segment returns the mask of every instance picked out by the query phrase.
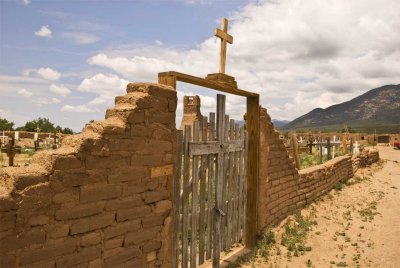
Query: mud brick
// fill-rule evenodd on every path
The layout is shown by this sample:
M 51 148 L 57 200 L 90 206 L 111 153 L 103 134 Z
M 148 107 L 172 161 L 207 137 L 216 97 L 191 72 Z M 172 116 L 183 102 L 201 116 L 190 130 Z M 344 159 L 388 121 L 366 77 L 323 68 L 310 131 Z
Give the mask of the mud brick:
M 144 204 L 140 196 L 137 195 L 135 196 L 126 197 L 121 199 L 116 199 L 108 201 L 107 202 L 105 206 L 105 210 L 111 211 L 121 209 L 134 207 L 139 206 Z
M 103 202 L 96 202 L 98 203 L 93 203 L 78 205 L 70 208 L 66 208 L 62 209 L 56 211 L 56 219 L 58 220 L 75 219 L 93 215 L 98 214 L 102 211 L 105 203 Z
M 60 257 L 57 258 L 56 263 L 57 267 L 66 267 L 75 266 L 78 264 L 87 262 L 98 258 L 101 257 L 101 248 L 91 247 L 89 248 L 85 248 L 83 249 L 79 252 L 72 254 Z
M 110 174 L 108 179 L 109 183 L 128 182 L 132 182 L 139 183 L 143 180 L 142 179 L 147 177 L 148 172 L 148 168 L 142 167 L 124 167 L 116 169 L 112 174 Z
M 81 160 L 77 159 L 75 156 L 71 155 L 61 156 L 62 155 L 57 155 L 55 158 L 54 162 L 53 167 L 55 170 L 64 170 L 77 169 L 81 168 L 82 164 Z
M 136 219 L 147 215 L 152 212 L 150 206 L 139 206 L 141 207 L 137 207 L 126 209 L 122 209 L 117 211 L 117 221 L 123 221 L 131 219 Z
M 115 218 L 115 214 L 113 213 L 109 213 L 107 214 L 99 215 L 82 219 L 81 219 L 76 223 L 71 225 L 71 233 L 72 235 L 80 233 L 84 233 L 87 232 L 106 227 L 110 225 L 114 222 Z
M 41 248 L 35 249 L 34 250 L 30 249 L 25 252 L 21 253 L 20 260 L 20 264 L 23 265 L 32 263 L 37 262 L 43 260 L 50 259 L 54 257 L 63 255 L 71 253 L 75 251 L 77 247 L 77 239 L 69 239 L 65 241 L 57 241 L 57 243 L 50 243 L 45 245 Z
M 138 230 L 141 226 L 141 221 L 139 220 L 135 220 L 131 221 L 119 223 L 115 226 L 111 226 L 105 229 L 104 232 L 104 239 L 108 239 L 111 238 L 128 233 L 129 232 Z
M 160 231 L 161 229 L 161 227 L 152 227 L 154 228 L 146 229 L 142 229 L 136 232 L 130 233 L 128 233 L 125 237 L 124 246 L 135 244 L 141 244 L 142 242 L 151 240 L 155 238 Z
M 115 255 L 105 259 L 104 263 L 106 268 L 107 267 L 114 267 L 117 265 L 124 263 L 137 257 L 141 256 L 141 250 L 136 246 L 132 246 L 134 247 L 129 247 L 125 248 L 119 253 Z
M 8 236 L 4 238 L 0 241 L 0 254 L 6 253 L 13 250 L 23 248 L 29 245 L 36 244 L 40 244 L 44 242 L 45 240 L 45 231 L 42 229 L 32 229 L 28 231 L 27 232 L 15 235 Z
M 80 196 L 80 202 L 86 203 L 87 202 L 91 202 L 103 200 L 110 199 L 118 197 L 122 194 L 122 187 L 117 185 L 106 185 L 102 184 L 100 185 L 91 185 L 81 187 Z

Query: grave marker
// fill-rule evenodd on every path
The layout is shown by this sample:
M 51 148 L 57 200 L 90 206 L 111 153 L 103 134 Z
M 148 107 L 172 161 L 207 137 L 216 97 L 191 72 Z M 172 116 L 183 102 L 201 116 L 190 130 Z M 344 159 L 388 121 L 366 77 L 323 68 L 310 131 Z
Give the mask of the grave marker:
M 227 43 L 232 44 L 233 42 L 233 38 L 232 36 L 228 34 L 228 21 L 225 17 L 222 20 L 222 30 L 217 28 L 215 30 L 215 36 L 221 39 L 220 58 L 219 73 L 225 74 L 226 57 Z
M 6 147 L 6 148 L 1 149 L 1 152 L 5 152 L 7 154 L 9 161 L 9 166 L 13 166 L 14 164 L 14 158 L 17 151 L 21 152 L 20 151 L 20 148 L 17 148 L 15 145 L 15 140 L 16 139 L 13 138 L 9 139 L 8 144 Z

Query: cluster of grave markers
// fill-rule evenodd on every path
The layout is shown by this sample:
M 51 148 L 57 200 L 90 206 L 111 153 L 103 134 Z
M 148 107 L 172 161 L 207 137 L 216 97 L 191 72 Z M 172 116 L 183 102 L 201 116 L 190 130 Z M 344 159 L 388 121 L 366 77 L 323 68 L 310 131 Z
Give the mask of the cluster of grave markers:
M 306 152 L 311 155 L 314 147 L 319 156 L 319 162 L 322 163 L 323 156 L 326 155 L 328 161 L 335 157 L 336 150 L 341 149 L 344 154 L 349 153 L 354 154 L 358 154 L 360 151 L 360 147 L 357 140 L 356 142 L 352 137 L 350 140 L 337 138 L 336 136 L 333 136 L 333 140 L 329 137 L 323 138 L 319 136 L 314 137 L 313 135 L 309 135 L 308 140 L 302 138 L 304 137 L 300 135 L 298 139 L 296 134 L 292 134 L 290 138 L 285 142 L 288 150 L 293 152 L 293 157 L 295 160 L 296 167 L 300 168 L 299 152 Z
M 16 142 L 20 140 L 19 134 L 18 130 L 14 132 L 14 137 L 10 137 L 7 135 L 5 135 L 5 130 L 0 137 L 0 149 L 1 153 L 6 153 L 8 160 L 8 166 L 14 166 L 14 159 L 16 154 L 22 152 L 22 147 L 16 145 Z M 25 149 L 33 149 L 36 151 L 44 149 L 58 149 L 61 145 L 61 132 L 54 133 L 52 138 L 52 133 L 49 133 L 49 136 L 43 140 L 39 138 L 40 129 L 37 127 L 37 131 L 34 135 L 33 147 L 28 147 Z M 41 147 L 39 143 L 44 142 L 44 146 Z

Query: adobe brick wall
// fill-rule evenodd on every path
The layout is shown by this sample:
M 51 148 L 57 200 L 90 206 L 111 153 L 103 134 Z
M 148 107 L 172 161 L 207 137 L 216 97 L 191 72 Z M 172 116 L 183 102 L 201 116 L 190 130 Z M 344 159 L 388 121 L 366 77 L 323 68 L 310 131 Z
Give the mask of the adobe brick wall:
M 353 167 L 353 171 L 356 172 L 359 168 L 368 166 L 369 165 L 378 161 L 379 159 L 379 151 L 376 149 L 365 149 L 364 151 L 357 155 L 355 155 L 352 157 Z
M 378 151 L 374 149 L 368 150 L 352 158 L 350 155 L 335 158 L 323 164 L 298 171 L 295 167 L 294 161 L 289 155 L 285 148 L 283 141 L 279 137 L 279 133 L 275 130 L 270 117 L 265 108 L 260 108 L 260 160 L 258 200 L 257 225 L 259 234 L 266 227 L 272 225 L 277 224 L 289 215 L 303 208 L 317 198 L 326 193 L 339 181 L 349 179 L 358 168 L 366 166 L 378 161 L 379 157 Z
M 31 166 L 18 168 L 3 168 L 0 172 L 0 267 L 116 267 L 120 265 L 127 267 L 171 267 L 171 234 L 172 180 L 176 146 L 175 114 L 177 101 L 176 92 L 170 87 L 154 84 L 136 83 L 127 85 L 127 94 L 116 98 L 115 108 L 107 110 L 105 120 L 88 124 L 82 133 L 65 138 L 62 147 L 57 150 L 40 152 L 34 155 Z

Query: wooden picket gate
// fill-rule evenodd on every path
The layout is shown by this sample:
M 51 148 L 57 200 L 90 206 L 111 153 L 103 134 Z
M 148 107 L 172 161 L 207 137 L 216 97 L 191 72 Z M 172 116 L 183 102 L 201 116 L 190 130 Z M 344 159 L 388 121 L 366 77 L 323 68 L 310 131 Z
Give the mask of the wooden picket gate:
M 247 141 L 245 129 L 225 114 L 225 96 L 217 94 L 217 113 L 210 113 L 209 121 L 205 116 L 201 122 L 195 121 L 193 126 L 185 126 L 184 133 L 178 130 L 177 141 L 178 147 L 176 171 L 174 182 L 174 239 L 173 243 L 174 261 L 174 267 L 195 267 L 212 258 L 214 267 L 218 267 L 221 251 L 228 250 L 232 245 L 243 242 L 245 236 L 247 181 Z

